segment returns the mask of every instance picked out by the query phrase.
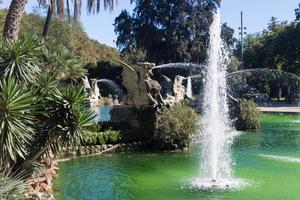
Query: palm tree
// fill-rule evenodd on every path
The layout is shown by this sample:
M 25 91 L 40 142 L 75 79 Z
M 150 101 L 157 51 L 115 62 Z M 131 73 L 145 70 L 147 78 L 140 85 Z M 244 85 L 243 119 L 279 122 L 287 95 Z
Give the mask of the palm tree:
M 8 13 L 5 20 L 5 23 L 3 31 L 3 35 L 4 39 L 8 40 L 12 40 L 17 38 L 19 31 L 20 27 L 20 23 L 23 15 L 24 14 L 25 6 L 27 2 L 27 0 L 12 0 L 9 8 Z
M 69 23 L 71 22 L 70 9 L 70 4 L 69 0 L 55 0 L 57 1 L 52 0 L 48 0 L 49 4 L 48 9 L 46 20 L 45 22 L 42 36 L 45 37 L 47 36 L 51 20 L 52 17 L 54 13 L 55 7 L 57 8 L 57 15 L 58 13 L 60 19 L 63 20 L 64 16 L 64 7 L 66 2 L 66 6 Z M 87 0 L 87 10 L 89 14 L 94 13 L 92 14 L 98 13 L 100 12 L 101 2 L 101 0 Z M 74 19 L 76 22 L 79 18 L 81 14 L 82 4 L 82 0 L 74 0 L 73 3 Z M 104 9 L 107 10 L 108 8 L 111 12 L 112 11 L 117 0 L 103 0 Z M 38 0 L 39 4 L 43 6 L 47 4 L 47 0 Z
M 19 33 L 21 20 L 25 10 L 25 6 L 28 0 L 12 0 L 6 17 L 3 31 L 3 35 L 4 39 L 8 40 L 12 40 L 17 38 Z M 49 7 L 47 17 L 44 28 L 43 35 L 46 36 L 50 25 L 51 18 L 54 12 L 54 7 L 55 5 L 54 0 L 49 0 Z M 98 14 L 100 10 L 101 0 L 87 0 L 88 13 L 95 13 L 95 10 Z M 77 20 L 81 14 L 82 4 L 82 0 L 74 0 L 74 19 Z M 65 0 L 56 0 L 57 11 L 61 18 L 64 16 L 64 4 Z M 103 0 L 104 8 L 105 9 L 109 8 L 111 10 L 113 9 L 114 5 L 117 0 Z M 69 0 L 66 0 L 68 16 L 70 22 L 70 6 Z M 39 3 L 45 5 L 48 0 L 38 0 Z

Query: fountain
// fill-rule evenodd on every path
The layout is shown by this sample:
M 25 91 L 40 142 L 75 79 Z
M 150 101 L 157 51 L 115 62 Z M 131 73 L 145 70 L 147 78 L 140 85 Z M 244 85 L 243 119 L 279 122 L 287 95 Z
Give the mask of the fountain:
M 241 180 L 233 178 L 232 162 L 230 150 L 233 139 L 236 134 L 229 122 L 227 101 L 226 82 L 226 66 L 228 61 L 228 57 L 226 49 L 222 41 L 221 34 L 220 12 L 217 9 L 213 17 L 213 21 L 210 28 L 210 39 L 208 53 L 208 59 L 206 67 L 206 75 L 204 91 L 203 114 L 201 123 L 203 128 L 200 132 L 203 134 L 202 141 L 201 166 L 200 169 L 200 177 L 194 179 L 189 183 L 192 188 L 208 190 L 213 189 L 234 189 L 242 186 L 246 183 Z
M 115 82 L 109 79 L 97 79 L 96 82 L 98 85 L 99 83 L 101 88 L 102 84 L 108 86 L 110 90 L 116 94 L 120 99 L 121 100 L 124 95 L 124 92 L 120 85 L 119 85 Z
M 191 77 L 188 77 L 187 82 L 186 94 L 188 98 L 192 98 L 193 97 L 192 88 L 192 84 Z

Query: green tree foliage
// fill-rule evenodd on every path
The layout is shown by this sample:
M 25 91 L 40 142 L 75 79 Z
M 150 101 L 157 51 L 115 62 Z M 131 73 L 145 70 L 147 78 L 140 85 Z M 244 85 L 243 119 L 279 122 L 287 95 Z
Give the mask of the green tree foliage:
M 125 9 L 121 13 L 115 20 L 115 31 L 118 35 L 117 40 L 117 45 L 123 54 L 128 54 L 142 51 L 145 55 L 147 61 L 158 63 L 181 62 L 192 62 L 199 63 L 204 61 L 206 57 L 206 51 L 208 40 L 208 36 L 209 26 L 212 20 L 212 10 L 209 8 L 211 1 L 205 0 L 181 1 L 173 0 L 169 1 L 161 0 L 134 0 L 135 6 L 132 16 Z M 224 24 L 224 37 L 230 46 L 232 42 L 233 30 Z
M 225 41 L 225 44 L 226 42 L 228 48 L 231 49 L 232 49 L 237 41 L 237 40 L 238 39 L 234 38 L 234 29 L 233 29 L 226 24 L 228 23 L 224 23 L 223 25 L 222 23 L 222 28 L 221 32 L 223 41 Z
M 107 46 L 89 38 L 87 34 L 84 30 L 81 24 L 75 23 L 70 24 L 65 21 L 60 21 L 59 18 L 55 17 L 50 25 L 48 36 L 46 40 L 52 42 L 52 45 L 61 45 L 66 47 L 70 51 L 74 54 L 78 55 L 85 63 L 95 63 L 100 60 L 110 61 L 113 60 L 119 60 L 119 54 L 117 49 Z M 31 13 L 27 14 L 25 13 L 22 20 L 21 25 L 20 36 L 30 36 L 35 35 L 41 37 L 42 32 L 44 24 L 45 17 L 37 14 Z M 4 21 L 7 11 L 5 10 L 0 10 L 0 28 L 4 26 Z
M 264 30 L 262 33 L 250 35 L 246 38 L 246 47 L 244 53 L 244 64 L 245 68 L 267 68 L 280 70 L 297 74 L 300 75 L 300 48 L 299 50 L 300 42 L 300 24 L 293 22 L 288 24 L 287 22 L 279 22 L 273 17 L 268 25 L 268 30 Z M 240 50 L 240 45 L 238 45 L 236 51 L 237 58 L 241 56 L 239 54 Z
M 91 64 L 86 66 L 90 78 L 103 79 L 109 79 L 114 81 L 120 85 L 122 85 L 122 73 L 123 69 L 121 65 L 122 64 L 114 63 L 116 62 L 99 61 L 96 66 Z

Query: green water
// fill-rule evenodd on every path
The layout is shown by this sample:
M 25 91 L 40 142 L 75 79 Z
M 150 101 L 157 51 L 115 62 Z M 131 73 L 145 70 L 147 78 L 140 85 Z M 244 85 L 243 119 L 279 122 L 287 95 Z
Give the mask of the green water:
M 270 114 L 262 116 L 262 128 L 260 134 L 254 133 L 244 133 L 237 138 L 233 146 L 233 151 L 235 176 L 249 181 L 251 185 L 242 189 L 233 191 L 213 192 L 208 192 L 191 190 L 184 184 L 189 178 L 198 177 L 199 159 L 199 149 L 195 146 L 191 152 L 184 153 L 136 154 L 124 154 L 104 155 L 77 159 L 65 162 L 59 164 L 59 176 L 56 180 L 54 186 L 55 194 L 58 200 L 199 200 L 203 199 L 212 200 L 234 199 L 243 200 L 295 200 L 300 199 L 300 116 L 294 115 L 275 115 Z

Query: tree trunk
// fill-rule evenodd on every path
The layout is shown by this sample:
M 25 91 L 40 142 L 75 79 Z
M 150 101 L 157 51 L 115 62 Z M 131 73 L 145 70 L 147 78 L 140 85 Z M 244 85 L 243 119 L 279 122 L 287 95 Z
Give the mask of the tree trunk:
M 70 10 L 70 6 L 69 8 L 70 4 L 69 6 L 69 0 L 66 1 L 67 5 L 67 10 L 68 18 L 68 22 L 71 23 Z
M 17 38 L 19 33 L 21 20 L 25 10 L 25 6 L 27 2 L 27 0 L 12 0 L 9 8 L 8 13 L 5 20 L 5 23 L 3 31 L 3 35 L 4 39 L 9 40 L 13 40 Z
M 51 0 L 48 10 L 46 19 L 43 30 L 42 36 L 45 37 L 48 35 L 49 28 L 51 20 L 53 15 L 54 9 L 54 0 Z

